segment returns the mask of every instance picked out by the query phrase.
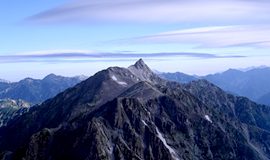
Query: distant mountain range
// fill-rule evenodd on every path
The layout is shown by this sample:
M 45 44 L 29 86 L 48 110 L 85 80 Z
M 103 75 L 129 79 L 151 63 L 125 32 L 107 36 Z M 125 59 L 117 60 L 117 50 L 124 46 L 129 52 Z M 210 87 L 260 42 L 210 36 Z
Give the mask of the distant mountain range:
M 224 72 L 205 76 L 199 77 L 197 75 L 197 77 L 178 72 L 174 73 L 160 73 L 160 76 L 166 79 L 176 81 L 181 83 L 185 83 L 198 79 L 205 79 L 218 86 L 224 90 L 233 94 L 247 97 L 256 102 L 268 105 L 270 105 L 270 82 L 269 84 L 270 76 L 270 68 L 264 67 L 262 68 L 254 68 L 246 71 L 242 71 L 234 69 L 230 69 Z
M 18 117 L 14 118 L 5 126 L 0 129 L 0 159 L 20 159 L 43 160 L 51 159 L 60 160 L 81 160 L 85 159 L 98 160 L 102 159 L 106 160 L 121 159 L 146 160 L 150 159 L 155 160 L 163 159 L 170 160 L 196 160 L 201 159 L 214 160 L 218 159 L 251 160 L 263 160 L 270 159 L 270 107 L 263 105 L 259 105 L 246 98 L 229 94 L 213 84 L 205 80 L 198 80 L 183 84 L 165 80 L 154 74 L 143 61 L 140 60 L 128 68 L 113 67 L 103 70 L 86 80 L 48 100 L 43 103 L 32 108 L 27 112 Z
M 165 79 L 174 81 L 182 83 L 188 83 L 194 80 L 198 80 L 199 79 L 195 76 L 193 76 L 183 73 L 179 72 L 171 73 L 163 73 L 159 72 L 159 74 L 158 72 L 159 76 Z
M 28 78 L 24 79 L 18 82 L 13 82 L 13 83 L 5 81 L 0 81 L 0 99 L 6 99 L 8 98 L 17 100 L 21 99 L 28 102 L 28 103 L 35 104 L 40 103 L 44 101 L 49 98 L 53 97 L 59 93 L 70 87 L 72 87 L 76 84 L 87 78 L 82 76 L 70 77 L 65 77 L 59 76 L 52 74 L 51 74 L 42 79 L 43 80 Z
M 72 87 L 81 81 L 87 78 L 83 76 L 69 77 L 64 77 L 51 74 L 41 80 L 29 78 L 24 79 L 18 82 L 11 83 L 11 82 L 4 80 L 0 80 L 0 127 L 5 125 L 12 119 L 28 111 L 30 107 L 34 105 L 42 102 L 48 99 L 53 97 L 59 93 L 70 87 Z

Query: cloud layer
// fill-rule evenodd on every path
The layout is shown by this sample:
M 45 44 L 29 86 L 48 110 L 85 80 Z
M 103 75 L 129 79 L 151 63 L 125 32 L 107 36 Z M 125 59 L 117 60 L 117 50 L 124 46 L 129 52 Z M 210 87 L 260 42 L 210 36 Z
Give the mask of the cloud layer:
M 115 1 L 107 0 L 74 0 L 56 8 L 42 12 L 29 18 L 28 21 L 39 23 L 76 23 L 81 22 L 85 23 L 106 22 L 140 22 L 144 23 L 163 22 L 171 23 L 182 22 L 224 22 L 238 22 L 262 21 L 269 20 L 269 15 L 270 11 L 269 8 L 270 4 L 268 1 L 260 0 L 256 1 L 246 0 L 219 0 L 215 1 L 209 0 L 150 0 L 113 0 Z
M 270 47 L 270 19 L 270 1 L 262 0 L 255 1 L 249 0 L 217 0 L 215 1 L 209 0 L 129 0 L 129 1 L 123 0 L 73 0 L 60 6 L 40 13 L 27 18 L 27 22 L 42 24 L 74 24 L 87 23 L 91 24 L 102 23 L 114 24 L 125 23 L 132 23 L 137 25 L 141 23 L 152 24 L 157 24 L 159 26 L 164 26 L 164 24 L 178 24 L 182 29 L 184 24 L 191 24 L 194 26 L 204 26 L 206 27 L 185 29 L 174 31 L 170 31 L 163 33 L 158 33 L 154 35 L 139 37 L 133 42 L 170 43 L 184 43 L 208 48 L 217 47 L 250 46 L 255 47 Z M 119 25 L 119 29 L 123 29 L 124 25 Z
M 236 26 L 216 26 L 196 28 L 179 30 L 166 32 L 162 33 L 158 33 L 154 35 L 139 37 L 131 39 L 129 41 L 140 43 L 146 43 L 144 42 L 153 43 L 169 43 L 188 44 L 192 44 L 196 45 L 200 47 L 207 47 L 209 48 L 242 46 L 257 47 L 270 47 L 270 26 L 259 26 L 241 25 Z
M 10 55 L 0 56 L 0 62 L 3 63 L 7 63 L 30 62 L 55 62 L 53 63 L 69 62 L 78 63 L 96 61 L 121 61 L 125 60 L 128 61 L 131 59 L 137 59 L 141 58 L 152 59 L 167 58 L 186 57 L 204 59 L 227 58 L 241 58 L 245 56 L 235 55 L 222 55 L 224 56 L 214 54 L 204 53 L 181 52 L 146 53 L 121 52 L 117 53 L 100 52 L 86 51 L 63 51 L 65 52 L 57 51 L 59 52 L 53 51 L 41 51 L 43 52 L 37 51 L 39 52 L 30 52 L 28 55 L 27 53 L 21 54 L 16 54 Z

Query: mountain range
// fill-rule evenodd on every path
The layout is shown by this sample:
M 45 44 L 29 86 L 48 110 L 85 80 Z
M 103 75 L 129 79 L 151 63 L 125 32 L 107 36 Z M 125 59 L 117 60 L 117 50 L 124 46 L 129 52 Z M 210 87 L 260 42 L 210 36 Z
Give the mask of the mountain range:
M 205 79 L 214 84 L 218 86 L 224 90 L 233 94 L 247 97 L 252 100 L 258 103 L 269 105 L 270 105 L 270 85 L 269 81 L 270 77 L 270 68 L 265 67 L 263 68 L 254 68 L 246 71 L 242 71 L 235 69 L 230 69 L 224 72 L 220 73 L 203 76 L 193 76 L 178 72 L 174 73 L 160 73 L 160 76 L 168 80 L 176 81 L 182 83 L 187 83 L 197 79 Z
M 263 160 L 270 159 L 270 107 L 257 104 L 246 98 L 229 94 L 213 84 L 205 80 L 198 80 L 183 84 L 165 80 L 154 74 L 142 60 L 140 60 L 128 68 L 112 67 L 101 71 L 86 80 L 48 100 L 39 105 L 30 108 L 28 112 L 14 118 L 5 126 L 0 129 L 0 158 L 4 159 L 55 160 L 74 160 L 124 159 L 143 160 L 141 159 L 192 160 L 210 159 Z
M 13 83 L 5 81 L 0 81 L 0 99 L 5 99 L 9 98 L 10 99 L 18 100 L 20 99 L 32 104 L 37 104 L 42 102 L 49 98 L 53 97 L 59 93 L 70 87 L 72 87 L 76 84 L 87 78 L 82 76 L 70 77 L 65 77 L 59 76 L 52 74 L 51 74 L 40 80 L 38 79 L 26 78 L 18 82 L 13 82 Z

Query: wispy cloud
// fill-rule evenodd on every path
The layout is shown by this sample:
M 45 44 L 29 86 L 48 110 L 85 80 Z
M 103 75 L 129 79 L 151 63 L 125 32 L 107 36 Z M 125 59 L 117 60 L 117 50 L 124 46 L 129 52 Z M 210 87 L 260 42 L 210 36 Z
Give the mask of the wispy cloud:
M 87 23 L 94 24 L 98 22 L 103 23 L 115 24 L 122 23 L 133 23 L 137 25 L 141 23 L 162 25 L 167 24 L 179 24 L 183 29 L 183 24 L 191 24 L 194 26 L 203 25 L 206 27 L 198 28 L 194 28 L 155 34 L 150 36 L 138 37 L 134 42 L 167 43 L 180 43 L 196 45 L 200 47 L 226 47 L 241 46 L 270 47 L 270 19 L 270 1 L 262 0 L 252 1 L 254 0 L 191 0 L 187 1 L 183 0 L 116 0 L 73 0 L 62 5 L 29 17 L 26 22 L 42 24 L 61 24 L 72 23 L 70 24 Z M 119 26 L 120 30 L 124 25 Z M 225 26 L 216 26 L 222 24 Z
M 226 58 L 241 58 L 245 56 L 237 55 L 221 55 L 205 53 L 180 52 L 166 52 L 150 53 L 146 53 L 126 52 L 128 51 L 115 53 L 108 52 L 104 52 L 82 51 L 71 51 L 73 50 L 66 52 L 45 51 L 29 52 L 29 54 L 25 53 L 21 54 L 17 54 L 0 56 L 0 62 L 3 63 L 8 63 L 31 62 L 50 62 L 59 63 L 63 62 L 82 63 L 96 61 L 120 61 L 133 59 L 146 58 L 146 59 L 165 58 L 186 57 L 203 59 Z
M 190 0 L 188 1 L 180 0 L 113 0 L 115 1 L 108 0 L 74 0 L 56 8 L 51 9 L 32 16 L 27 19 L 28 21 L 38 23 L 76 23 L 81 22 L 85 23 L 102 22 L 138 22 L 147 23 L 160 22 L 164 23 L 166 22 L 170 23 L 181 22 L 207 22 L 239 22 L 262 21 L 269 20 L 269 15 L 270 11 L 269 8 L 270 4 L 268 1 L 260 0 L 256 1 L 242 0 L 219 0 L 215 1 L 209 0 Z
M 133 42 L 140 43 L 168 43 L 187 44 L 191 44 L 196 45 L 199 47 L 213 48 L 217 47 L 231 47 L 238 46 L 261 47 L 270 47 L 270 26 L 262 26 L 240 25 L 236 25 L 234 26 L 216 26 L 196 28 L 171 31 L 167 32 L 159 33 L 153 35 L 138 37 L 130 39 L 120 40 L 121 41 Z

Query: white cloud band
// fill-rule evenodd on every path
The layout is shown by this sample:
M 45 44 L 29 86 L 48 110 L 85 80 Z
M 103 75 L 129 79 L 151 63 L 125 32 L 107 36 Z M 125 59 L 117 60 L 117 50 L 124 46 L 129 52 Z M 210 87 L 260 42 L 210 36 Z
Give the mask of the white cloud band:
M 195 44 L 201 47 L 211 47 L 209 48 L 218 47 L 224 47 L 241 46 L 266 47 L 270 47 L 270 26 L 249 26 L 240 25 L 238 26 L 216 26 L 197 28 L 189 29 L 185 29 L 160 33 L 153 35 L 135 38 L 130 40 L 139 43 L 146 43 L 144 42 L 153 43 L 167 43 L 190 44 Z
M 234 0 L 219 0 L 215 1 L 209 0 L 191 0 L 187 1 L 183 0 L 128 0 L 130 1 L 116 0 L 112 1 L 106 0 L 76 0 L 53 9 L 48 10 L 29 18 L 30 21 L 40 23 L 60 23 L 65 22 L 69 23 L 78 22 L 84 22 L 88 23 L 97 22 L 141 22 L 145 23 L 162 22 L 215 22 L 221 22 L 258 21 L 268 19 L 269 21 L 269 2 L 260 0 L 255 2 L 254 1 Z

